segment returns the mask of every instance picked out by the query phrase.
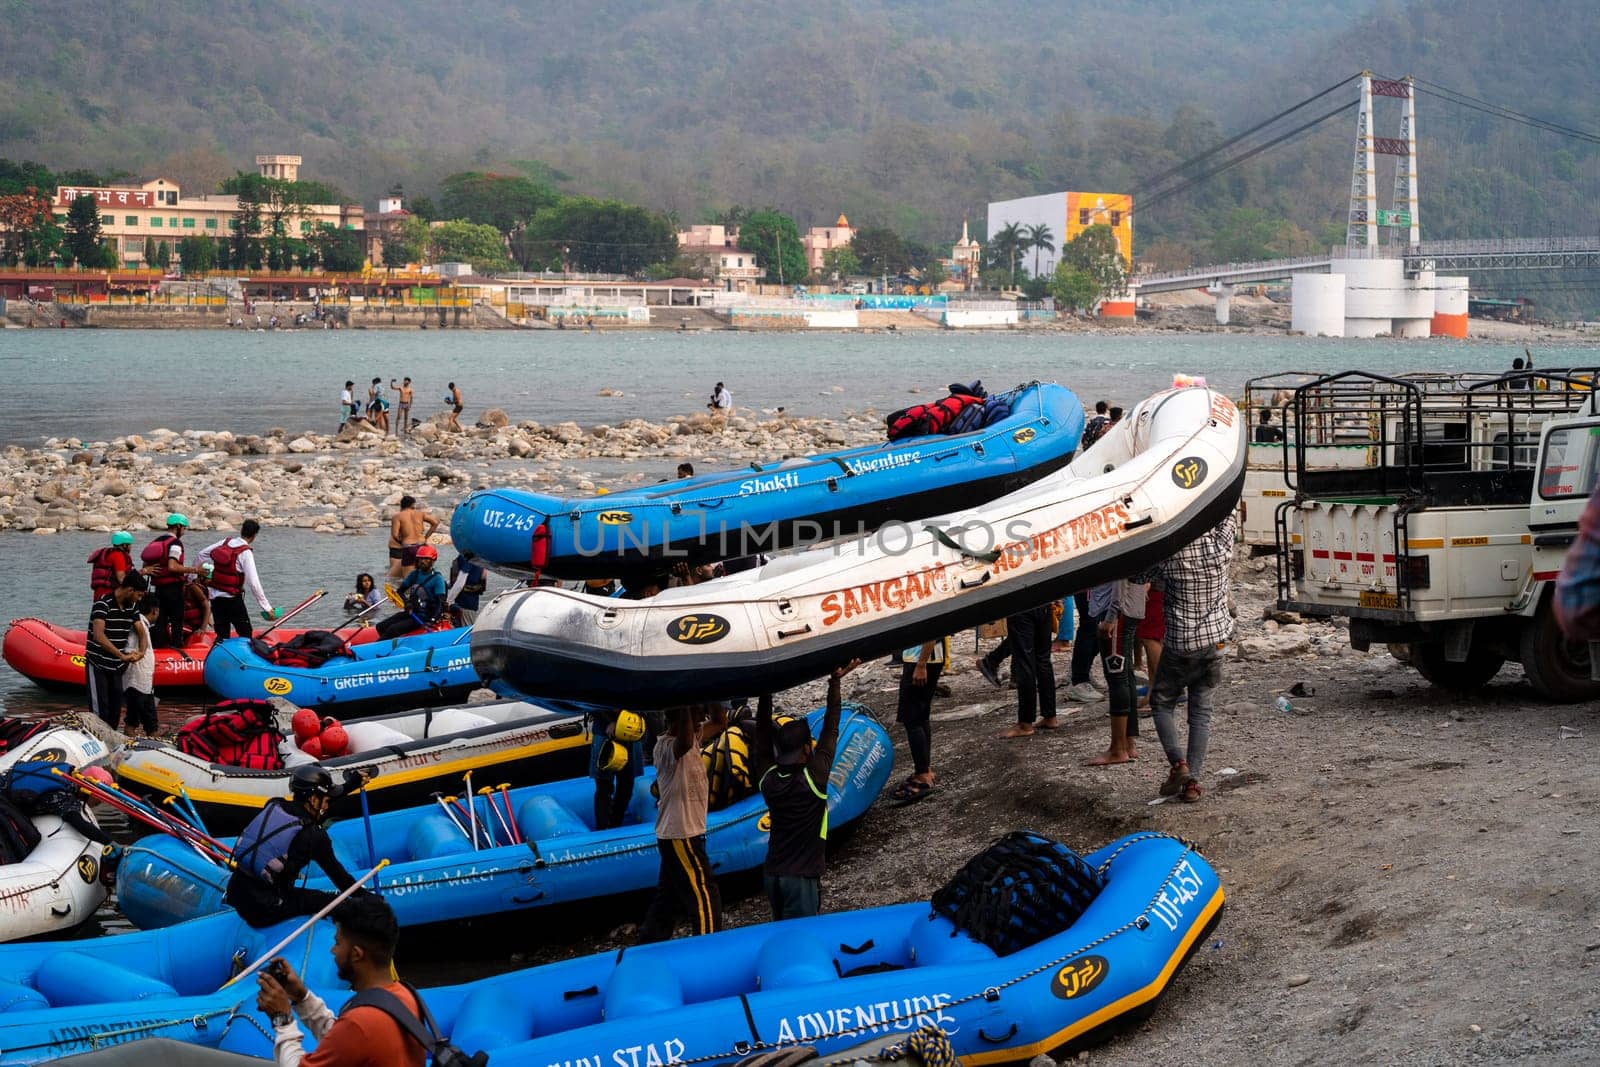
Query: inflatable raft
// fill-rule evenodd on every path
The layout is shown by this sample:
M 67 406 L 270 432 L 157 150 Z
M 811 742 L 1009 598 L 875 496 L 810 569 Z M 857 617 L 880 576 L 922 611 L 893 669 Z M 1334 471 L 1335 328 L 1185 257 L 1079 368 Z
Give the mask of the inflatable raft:
M 4 661 L 20 674 L 44 688 L 87 693 L 85 658 L 86 633 L 33 618 L 20 618 L 10 623 L 0 648 Z M 155 649 L 154 684 L 158 694 L 205 688 L 204 663 L 214 643 L 214 633 L 196 634 L 182 649 Z M 299 634 L 300 630 L 276 630 L 273 635 L 283 641 Z
M 23 861 L 0 866 L 0 942 L 67 932 L 89 919 L 108 895 L 107 879 L 102 879 L 103 846 L 87 838 L 55 815 L 39 815 L 31 819 L 42 839 Z
M 1229 516 L 1243 487 L 1246 426 L 1232 402 L 1220 393 L 1192 386 L 1149 397 L 1069 466 L 1017 492 L 975 509 L 885 529 L 862 541 L 801 551 L 752 570 L 638 600 L 602 599 L 554 587 L 503 592 L 478 614 L 472 640 L 473 661 L 481 674 L 526 694 L 618 705 L 722 699 L 749 689 L 753 677 L 774 692 L 817 677 L 852 657 L 867 659 L 1030 608 L 1162 560 Z
M 1146 833 L 1120 839 L 1078 861 L 1064 850 L 1020 849 L 1033 835 L 1012 835 L 976 859 L 928 903 L 913 903 L 735 928 L 716 934 L 614 950 L 424 993 L 430 1010 L 458 1048 L 486 1051 L 496 1067 L 549 1067 L 553 1064 L 638 1067 L 678 1063 L 732 1063 L 754 1052 L 807 1044 L 828 1057 L 875 1039 L 889 1045 L 926 1026 L 941 1029 L 963 1065 L 1024 1062 L 1041 1052 L 1063 1057 L 1148 1017 L 1221 916 L 1225 895 L 1211 866 L 1193 849 L 1166 835 Z M 270 1056 L 268 1032 L 254 1011 L 254 986 L 212 992 L 227 975 L 230 957 L 251 958 L 284 930 L 251 932 L 229 913 L 178 926 L 68 946 L 0 948 L 0 975 L 11 1008 L 0 1015 L 0 1064 L 32 1063 L 119 1040 L 159 1036 L 245 1053 Z M 335 1008 L 349 996 L 331 974 L 327 924 L 320 924 L 308 948 L 295 944 L 284 954 L 294 963 L 309 960 L 308 983 Z M 1003 848 L 1022 854 L 1006 868 L 987 861 Z M 984 883 L 970 874 L 999 874 Z
M 108 745 L 92 733 L 86 724 L 79 722 L 75 714 L 69 714 L 51 722 L 33 721 L 10 717 L 0 718 L 0 774 L 19 761 L 65 762 L 75 767 L 83 767 L 105 758 L 110 752 Z
M 204 666 L 204 683 L 219 696 L 232 699 L 257 699 L 281 697 L 299 706 L 328 710 L 342 718 L 370 715 L 400 708 L 447 704 L 461 701 L 480 684 L 469 653 L 469 627 L 419 632 L 388 640 L 351 641 L 351 656 L 338 656 L 317 667 L 292 667 L 275 664 L 261 657 L 248 639 L 236 638 L 215 645 Z
M 464 797 L 451 818 L 438 803 L 372 816 L 371 827 L 376 857 L 391 861 L 381 874 L 381 891 L 405 926 L 547 907 L 649 888 L 656 883 L 660 866 L 654 836 L 653 768 L 637 781 L 624 826 L 598 832 L 593 829 L 594 783 L 587 777 L 509 791 L 503 799 L 478 798 L 469 813 Z M 153 834 L 130 847 L 119 867 L 118 902 L 125 916 L 142 928 L 158 927 L 223 910 L 228 874 L 173 838 Z M 863 816 L 892 774 L 893 746 L 885 730 L 865 707 L 848 704 L 843 711 L 834 766 L 828 782 L 830 828 L 837 831 Z M 765 805 L 757 793 L 708 816 L 707 849 L 713 870 L 721 876 L 754 869 L 765 860 L 768 834 Z M 338 823 L 329 830 L 338 855 L 348 870 L 365 870 L 374 864 L 360 817 Z M 306 883 L 315 888 L 334 888 L 320 873 Z M 821 710 L 813 713 L 813 729 L 821 729 Z M 474 776 L 478 788 L 492 780 Z M 474 825 L 479 848 L 472 846 Z M 459 776 L 452 791 L 461 792 Z
M 349 754 L 319 761 L 339 781 L 348 769 L 369 769 L 377 773 L 366 786 L 371 811 L 388 811 L 428 802 L 433 792 L 460 792 L 463 775 L 470 770 L 479 786 L 522 785 L 553 781 L 586 773 L 589 744 L 582 715 L 517 701 L 501 701 L 467 706 L 419 710 L 351 722 L 345 726 L 352 747 Z M 286 767 L 279 770 L 257 770 L 214 763 L 155 739 L 134 740 L 112 758 L 112 769 L 123 787 L 159 802 L 184 792 L 212 833 L 238 833 L 269 798 L 287 795 L 292 765 L 312 760 L 294 747 L 292 732 L 284 722 L 280 728 Z M 360 816 L 359 797 L 345 796 L 334 801 L 334 816 Z
M 456 507 L 450 532 L 456 546 L 473 551 L 488 567 L 521 578 L 537 572 L 553 578 L 617 577 L 683 562 L 695 564 L 753 555 L 841 536 L 859 536 L 888 522 L 935 514 L 1001 497 L 1063 466 L 1077 449 L 1084 425 L 1083 406 L 1072 392 L 1056 384 L 1030 383 L 1006 395 L 1011 413 L 980 429 L 956 435 L 918 436 L 866 447 L 701 475 L 639 490 L 596 497 L 566 498 L 512 489 L 479 490 Z

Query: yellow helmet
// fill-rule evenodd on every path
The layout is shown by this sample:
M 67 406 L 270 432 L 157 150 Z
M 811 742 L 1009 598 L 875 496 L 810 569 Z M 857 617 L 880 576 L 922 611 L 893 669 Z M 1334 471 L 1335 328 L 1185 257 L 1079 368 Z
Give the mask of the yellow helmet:
M 630 743 L 641 740 L 645 733 L 645 722 L 640 714 L 624 709 L 618 712 L 612 729 L 612 736 L 617 742 Z
M 613 741 L 606 741 L 602 749 L 597 764 L 599 770 L 610 772 L 618 772 L 627 767 L 629 760 L 629 751 L 625 746 Z

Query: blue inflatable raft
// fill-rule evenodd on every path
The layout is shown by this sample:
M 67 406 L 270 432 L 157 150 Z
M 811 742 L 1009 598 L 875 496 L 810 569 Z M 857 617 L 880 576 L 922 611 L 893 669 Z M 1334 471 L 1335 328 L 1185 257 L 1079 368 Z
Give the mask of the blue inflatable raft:
M 637 782 L 624 826 L 599 832 L 593 829 L 594 782 L 588 777 L 507 791 L 512 819 L 503 821 L 505 809 L 480 796 L 469 814 L 463 797 L 453 819 L 437 803 L 372 816 L 371 825 L 376 857 L 391 861 L 380 876 L 381 888 L 403 927 L 544 907 L 650 888 L 656 881 L 654 771 L 649 768 Z M 159 927 L 224 910 L 228 873 L 174 838 L 152 834 L 129 848 L 119 866 L 118 903 L 124 914 L 141 929 Z M 830 827 L 843 828 L 863 816 L 892 774 L 892 741 L 868 708 L 847 704 L 842 713 L 834 766 L 828 782 Z M 707 850 L 714 872 L 723 876 L 754 869 L 764 861 L 768 838 L 765 806 L 757 793 L 708 816 Z M 329 830 L 337 853 L 348 870 L 366 870 L 374 864 L 361 818 L 340 821 Z M 333 887 L 319 872 L 307 884 L 332 891 Z M 813 731 L 821 729 L 822 710 L 811 713 Z M 471 832 L 475 816 L 479 847 L 473 848 Z M 514 828 L 524 843 L 512 843 L 509 831 Z
M 415 633 L 388 640 L 379 640 L 350 646 L 351 656 L 334 657 L 319 667 L 289 667 L 271 663 L 256 652 L 249 639 L 235 638 L 216 644 L 205 660 L 204 681 L 213 692 L 227 699 L 268 699 L 277 696 L 299 706 L 333 711 L 342 719 L 410 707 L 459 703 L 481 684 L 471 663 L 469 627 Z
M 836 913 L 607 952 L 425 992 L 428 1006 L 454 1044 L 469 1053 L 483 1049 L 496 1067 L 660 1067 L 675 1063 L 731 1063 L 750 1053 L 811 1044 L 826 1058 L 874 1040 L 886 1045 L 926 1026 L 941 1029 L 963 1064 L 982 1065 L 1074 1052 L 1148 1016 L 1221 915 L 1225 897 L 1214 871 L 1193 848 L 1163 834 L 1141 833 L 1122 839 L 1080 859 L 1035 835 L 1013 834 L 983 853 L 928 902 Z M 284 930 L 252 932 L 226 913 L 175 927 L 73 944 L 0 947 L 7 1010 L 0 1012 L 0 1065 L 32 1063 L 99 1045 L 157 1036 L 270 1057 L 270 1043 L 250 985 L 212 992 L 228 973 L 230 957 L 251 958 Z M 349 995 L 331 975 L 327 924 L 320 924 L 308 949 L 297 943 L 285 953 L 292 963 L 310 962 L 309 983 L 335 1010 Z M 983 862 L 1005 848 L 1015 857 L 999 865 Z
M 1031 383 L 988 401 L 1009 414 L 968 433 L 907 438 L 876 445 L 709 474 L 601 497 L 565 498 L 513 489 L 480 489 L 456 507 L 450 533 L 456 546 L 473 551 L 491 569 L 521 577 L 537 572 L 552 578 L 618 577 L 656 569 L 678 562 L 700 563 L 748 556 L 840 536 L 860 536 L 892 520 L 906 521 L 968 507 L 1008 494 L 1065 465 L 1076 452 L 1085 422 L 1081 403 L 1070 390 L 1052 383 Z

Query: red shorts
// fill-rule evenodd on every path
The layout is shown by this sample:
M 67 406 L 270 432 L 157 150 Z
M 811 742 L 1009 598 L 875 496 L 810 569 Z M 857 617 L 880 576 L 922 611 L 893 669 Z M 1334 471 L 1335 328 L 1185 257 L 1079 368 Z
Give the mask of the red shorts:
M 1148 592 L 1144 617 L 1138 624 L 1135 631 L 1135 638 L 1142 640 L 1163 641 L 1165 634 L 1164 611 L 1164 591 L 1153 589 Z

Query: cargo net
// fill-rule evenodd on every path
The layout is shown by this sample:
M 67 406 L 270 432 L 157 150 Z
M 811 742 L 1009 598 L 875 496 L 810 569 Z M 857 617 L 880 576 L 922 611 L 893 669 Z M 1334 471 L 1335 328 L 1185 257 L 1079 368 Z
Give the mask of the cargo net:
M 933 912 L 946 917 L 959 929 L 1004 957 L 1070 928 L 1104 888 L 1105 878 L 1075 852 L 1063 845 L 1032 832 L 1015 831 L 994 842 L 965 865 L 954 877 L 931 897 Z

